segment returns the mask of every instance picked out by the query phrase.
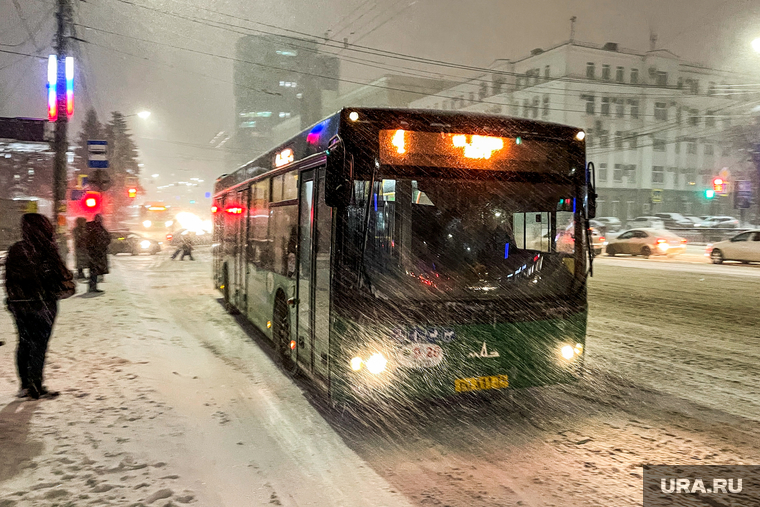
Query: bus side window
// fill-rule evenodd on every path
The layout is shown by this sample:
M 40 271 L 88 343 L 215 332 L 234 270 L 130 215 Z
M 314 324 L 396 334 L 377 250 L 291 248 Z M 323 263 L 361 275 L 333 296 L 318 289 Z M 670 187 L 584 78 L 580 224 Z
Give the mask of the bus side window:
M 295 253 L 295 245 L 298 241 L 291 238 L 297 238 L 298 205 L 281 206 L 273 207 L 271 215 L 270 239 L 273 247 L 273 271 L 285 276 L 290 276 L 293 274 L 288 272 L 288 257 L 290 253 Z
M 270 242 L 268 237 L 269 231 L 269 179 L 255 183 L 253 190 L 250 213 L 249 236 L 249 261 L 261 269 L 270 270 L 272 269 Z

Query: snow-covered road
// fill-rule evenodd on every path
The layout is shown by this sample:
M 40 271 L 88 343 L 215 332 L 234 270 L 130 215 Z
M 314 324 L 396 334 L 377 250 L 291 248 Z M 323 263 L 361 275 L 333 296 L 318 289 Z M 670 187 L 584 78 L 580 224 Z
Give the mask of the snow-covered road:
M 756 278 L 632 268 L 601 262 L 590 288 L 591 316 L 588 347 L 589 375 L 578 385 L 514 393 L 513 399 L 492 398 L 451 407 L 432 404 L 392 415 L 340 413 L 326 409 L 300 380 L 282 371 L 268 347 L 249 326 L 225 313 L 211 284 L 208 252 L 199 252 L 198 262 L 171 262 L 166 255 L 114 258 L 103 296 L 64 300 L 51 344 L 47 384 L 64 392 L 58 400 L 17 402 L 13 354 L 15 339 L 9 314 L 0 312 L 0 337 L 9 343 L 0 349 L 0 507 L 71 505 L 338 506 L 582 506 L 640 505 L 642 466 L 647 463 L 758 463 L 760 456 L 760 393 L 757 385 L 760 342 Z

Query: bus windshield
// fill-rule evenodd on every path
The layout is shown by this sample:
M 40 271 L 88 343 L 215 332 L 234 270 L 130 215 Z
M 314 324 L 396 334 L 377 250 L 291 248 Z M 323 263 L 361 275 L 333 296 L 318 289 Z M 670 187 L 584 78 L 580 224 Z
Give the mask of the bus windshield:
M 362 244 L 365 222 L 367 226 L 367 236 L 360 276 L 371 291 L 380 297 L 418 299 L 441 298 L 473 299 L 500 297 L 534 297 L 564 294 L 572 287 L 574 266 L 573 199 L 572 185 L 534 184 L 494 180 L 432 179 L 380 179 L 376 181 L 367 207 L 369 181 L 355 181 L 354 203 L 349 212 L 350 229 L 357 235 L 355 244 Z M 368 222 L 363 215 L 368 207 L 370 215 Z

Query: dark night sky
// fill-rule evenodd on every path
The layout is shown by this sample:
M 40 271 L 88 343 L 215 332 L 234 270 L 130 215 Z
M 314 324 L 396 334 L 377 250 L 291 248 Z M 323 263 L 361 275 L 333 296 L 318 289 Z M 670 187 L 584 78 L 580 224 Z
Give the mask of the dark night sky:
M 75 20 L 80 24 L 133 37 L 129 38 L 79 27 L 79 36 L 86 40 L 84 60 L 79 62 L 76 123 L 92 103 L 103 120 L 113 109 L 129 114 L 146 108 L 154 113 L 149 120 L 129 119 L 145 164 L 144 174 L 160 173 L 160 183 L 199 177 L 208 185 L 223 169 L 221 153 L 208 144 L 216 132 L 232 129 L 232 62 L 227 59 L 174 49 L 170 45 L 231 58 L 238 28 L 219 29 L 180 18 L 189 17 L 273 31 L 242 20 L 247 19 L 313 34 L 321 34 L 332 27 L 339 41 L 348 36 L 350 42 L 413 55 L 486 67 L 497 58 L 520 58 L 536 47 L 547 47 L 569 39 L 570 16 L 577 16 L 576 39 L 596 43 L 614 41 L 630 49 L 647 50 L 650 29 L 659 35 L 658 47 L 667 48 L 687 60 L 747 72 L 760 68 L 760 55 L 752 53 L 748 43 L 760 34 L 760 0 L 545 0 L 519 1 L 497 0 L 311 0 L 89 0 L 77 3 Z M 0 52 L 0 116 L 44 117 L 45 62 Z M 21 23 L 13 0 L 0 1 L 0 49 L 48 55 L 53 29 L 53 0 L 17 0 L 27 25 L 35 35 L 36 48 Z M 343 78 L 365 82 L 387 71 L 344 62 Z M 135 7 L 133 2 L 176 14 L 170 16 Z M 372 58 L 388 66 L 412 66 L 416 64 Z M 454 74 L 453 70 L 425 66 L 424 72 Z M 359 18 L 346 30 L 337 31 L 355 18 Z M 350 52 L 343 52 L 353 58 L 369 58 Z

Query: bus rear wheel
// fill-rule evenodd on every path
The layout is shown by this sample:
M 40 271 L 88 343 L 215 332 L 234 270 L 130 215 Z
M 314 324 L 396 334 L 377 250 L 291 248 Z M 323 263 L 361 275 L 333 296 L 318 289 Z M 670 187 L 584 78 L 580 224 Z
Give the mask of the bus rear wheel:
M 273 323 L 272 327 L 273 335 L 273 341 L 284 368 L 290 371 L 294 365 L 291 355 L 290 319 L 287 302 L 284 297 L 277 297 L 275 303 L 273 315 Z

